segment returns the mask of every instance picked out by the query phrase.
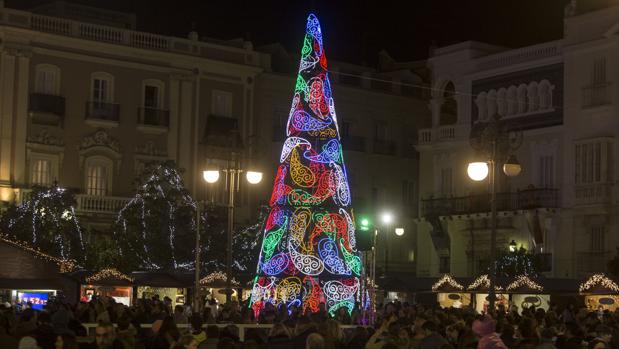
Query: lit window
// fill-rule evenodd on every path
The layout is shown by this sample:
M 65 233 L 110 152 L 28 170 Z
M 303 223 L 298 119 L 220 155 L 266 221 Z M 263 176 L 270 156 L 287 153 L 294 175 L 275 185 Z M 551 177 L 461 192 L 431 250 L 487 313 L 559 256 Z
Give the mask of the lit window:
M 102 165 L 90 165 L 87 170 L 87 194 L 97 196 L 105 196 L 107 193 L 107 168 Z
M 42 159 L 38 159 L 33 161 L 32 165 L 31 176 L 31 182 L 33 185 L 48 186 L 51 184 L 51 161 Z

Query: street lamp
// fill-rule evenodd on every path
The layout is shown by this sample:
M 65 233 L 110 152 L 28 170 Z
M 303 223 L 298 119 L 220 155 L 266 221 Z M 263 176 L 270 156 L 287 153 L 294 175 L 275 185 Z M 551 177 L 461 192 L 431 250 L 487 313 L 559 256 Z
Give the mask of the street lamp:
M 384 233 L 385 249 L 384 272 L 384 276 L 387 277 L 388 271 L 389 251 L 388 238 L 388 234 L 391 230 L 390 228 L 391 224 L 393 221 L 393 214 L 389 212 L 383 212 L 380 217 L 384 227 L 385 235 Z
M 517 242 L 516 244 L 515 240 L 512 240 L 509 245 L 509 251 L 512 253 L 516 252 L 517 248 Z
M 252 170 L 245 171 L 239 168 L 237 161 L 230 161 L 227 169 L 222 170 L 225 173 L 228 192 L 228 218 L 227 231 L 226 276 L 226 302 L 231 302 L 232 286 L 231 288 L 232 275 L 232 238 L 234 226 L 234 210 L 235 194 L 239 189 L 239 177 L 242 172 L 246 172 L 246 178 L 247 182 L 254 185 L 260 183 L 264 174 L 258 171 Z M 219 180 L 220 175 L 220 171 L 216 170 L 208 170 L 203 172 L 204 179 L 209 183 L 214 184 Z
M 398 236 L 402 236 L 404 233 L 404 228 L 395 228 L 395 234 Z
M 491 223 L 490 256 L 491 263 L 490 272 L 489 309 L 494 310 L 496 298 L 495 288 L 496 274 L 496 228 L 497 224 L 496 185 L 496 173 L 499 171 L 498 166 L 502 159 L 506 159 L 503 165 L 503 172 L 509 177 L 517 176 L 521 171 L 521 166 L 518 162 L 513 152 L 520 147 L 522 140 L 522 132 L 514 129 L 513 125 L 501 119 L 499 115 L 495 115 L 487 122 L 478 122 L 472 127 L 470 137 L 470 143 L 472 148 L 485 156 L 486 161 L 477 161 L 469 163 L 467 168 L 467 172 L 470 178 L 475 181 L 481 181 L 489 177 L 491 196 L 490 200 L 491 206 Z

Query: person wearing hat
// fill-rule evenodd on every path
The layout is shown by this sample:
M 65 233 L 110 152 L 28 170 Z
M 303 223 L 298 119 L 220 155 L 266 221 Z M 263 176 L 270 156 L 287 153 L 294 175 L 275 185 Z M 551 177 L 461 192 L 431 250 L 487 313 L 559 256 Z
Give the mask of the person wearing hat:
M 507 349 L 507 347 L 500 338 L 499 334 L 495 332 L 496 322 L 490 315 L 485 314 L 482 319 L 478 319 L 473 322 L 472 327 L 473 332 L 477 335 L 480 339 L 478 343 L 477 349 Z

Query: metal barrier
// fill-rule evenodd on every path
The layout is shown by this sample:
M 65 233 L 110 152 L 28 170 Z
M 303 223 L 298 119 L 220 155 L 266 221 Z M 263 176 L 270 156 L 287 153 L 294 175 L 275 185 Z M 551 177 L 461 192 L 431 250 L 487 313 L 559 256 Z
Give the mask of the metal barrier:
M 239 337 L 240 341 L 244 341 L 245 336 L 245 332 L 249 329 L 270 329 L 274 324 L 238 324 L 230 323 L 228 324 L 206 324 L 202 326 L 205 327 L 211 325 L 215 325 L 221 328 L 224 328 L 230 325 L 236 326 L 239 330 Z M 82 324 L 87 330 L 88 338 L 94 337 L 94 331 L 98 323 L 84 323 Z M 177 326 L 181 332 L 189 331 L 190 327 L 190 324 L 177 324 Z M 363 325 L 340 325 L 341 330 L 352 330 Z M 141 328 L 151 328 L 153 324 L 140 324 Z M 80 342 L 83 342 L 87 339 L 82 336 Z M 114 328 L 118 325 L 114 324 Z

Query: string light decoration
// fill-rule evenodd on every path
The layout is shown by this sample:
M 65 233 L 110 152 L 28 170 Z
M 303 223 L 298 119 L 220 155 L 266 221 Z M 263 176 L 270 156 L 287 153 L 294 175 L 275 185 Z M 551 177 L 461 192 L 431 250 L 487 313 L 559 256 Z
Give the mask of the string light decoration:
M 71 259 L 63 259 L 52 256 L 43 252 L 38 249 L 31 246 L 24 242 L 12 239 L 8 235 L 0 233 L 0 241 L 21 249 L 33 254 L 35 258 L 41 259 L 46 261 L 55 263 L 59 268 L 60 273 L 68 273 L 73 271 L 76 269 L 77 265 L 76 261 Z
M 454 278 L 447 274 L 444 274 L 432 287 L 432 291 L 435 292 L 439 291 L 444 285 L 447 285 L 455 289 L 462 290 L 464 289 L 464 286 L 457 282 Z
M 526 287 L 531 290 L 540 291 L 540 292 L 544 290 L 544 288 L 540 285 L 525 275 L 519 275 L 513 282 L 509 284 L 506 288 L 507 291 L 512 291 L 518 289 L 522 287 Z
M 467 288 L 468 290 L 489 289 L 490 289 L 490 280 L 488 274 L 483 274 L 473 281 Z M 503 289 L 500 285 L 495 285 L 495 291 L 502 291 Z
M 265 224 L 264 234 L 249 306 L 257 314 L 266 303 L 290 306 L 294 305 L 313 312 L 318 311 L 320 303 L 325 303 L 330 314 L 343 307 L 351 312 L 356 302 L 361 300 L 359 292 L 359 278 L 362 266 L 354 237 L 355 227 L 351 204 L 351 197 L 339 133 L 319 21 L 314 14 L 308 16 L 298 75 L 286 128 L 286 139 L 281 150 L 280 160 L 270 201 L 270 212 Z
M 609 290 L 613 292 L 619 292 L 619 286 L 613 281 L 607 277 L 602 273 L 593 275 L 579 286 L 579 293 L 585 293 L 591 289 L 596 286 L 600 286 Z
M 106 268 L 86 278 L 85 279 L 86 283 L 90 284 L 94 284 L 100 281 L 108 279 L 114 279 L 127 281 L 131 283 L 135 280 L 132 278 L 114 268 Z
M 200 280 L 200 284 L 203 285 L 208 285 L 218 281 L 221 282 L 226 282 L 227 278 L 226 274 L 220 271 L 216 271 L 209 274 Z M 240 287 L 240 283 L 236 280 L 234 278 L 231 280 L 232 286 L 236 287 Z

